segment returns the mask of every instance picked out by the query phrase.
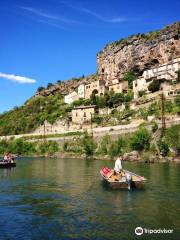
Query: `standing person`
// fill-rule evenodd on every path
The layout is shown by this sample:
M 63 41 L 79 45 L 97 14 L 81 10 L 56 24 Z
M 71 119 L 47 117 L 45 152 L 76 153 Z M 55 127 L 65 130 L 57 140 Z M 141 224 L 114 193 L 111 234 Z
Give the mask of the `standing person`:
M 123 159 L 121 155 L 119 155 L 115 162 L 114 173 L 115 175 L 116 173 L 119 174 L 121 172 L 122 168 L 122 163 L 121 162 Z

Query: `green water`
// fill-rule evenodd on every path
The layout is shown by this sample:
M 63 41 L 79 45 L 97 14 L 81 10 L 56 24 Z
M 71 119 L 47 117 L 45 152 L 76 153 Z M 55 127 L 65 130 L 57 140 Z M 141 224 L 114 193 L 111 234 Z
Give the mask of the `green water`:
M 150 165 L 139 163 L 124 163 L 124 168 L 145 176 L 148 180 L 145 190 L 112 190 L 103 185 L 99 173 L 99 169 L 104 166 L 113 167 L 114 162 L 110 161 L 70 159 L 35 159 L 26 158 L 17 161 L 17 167 L 13 169 L 0 169 L 0 240 L 31 239 L 44 240 L 49 239 L 53 240 L 60 239 L 123 239 L 180 239 L 180 165 L 170 164 L 154 164 Z M 144 234 L 140 236 L 135 236 L 134 229 L 138 226 L 150 229 L 166 228 L 175 230 L 173 234 Z

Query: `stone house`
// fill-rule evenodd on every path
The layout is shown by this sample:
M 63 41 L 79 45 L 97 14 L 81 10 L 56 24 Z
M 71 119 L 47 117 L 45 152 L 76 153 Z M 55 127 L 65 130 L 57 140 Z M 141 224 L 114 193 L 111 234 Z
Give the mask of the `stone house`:
M 74 91 L 69 94 L 64 96 L 64 102 L 68 104 L 70 104 L 75 101 L 79 99 L 78 93 L 75 91 Z
M 180 70 L 180 58 L 177 58 L 165 64 L 160 65 L 159 67 L 154 68 L 144 71 L 143 75 L 139 78 L 134 81 L 133 82 L 133 86 L 134 98 L 138 98 L 139 97 L 139 93 L 140 91 L 144 91 L 149 94 L 148 87 L 153 80 L 158 80 L 163 79 L 164 81 L 161 85 L 161 89 L 162 91 L 166 91 L 173 83 L 175 83 L 178 77 L 177 71 Z
M 125 81 L 115 80 L 117 81 L 112 81 L 112 83 L 108 85 L 109 89 L 109 91 L 113 91 L 115 93 L 120 93 L 127 92 L 128 88 L 128 83 L 129 82 Z
M 75 107 L 72 111 L 72 123 L 78 124 L 82 124 L 87 123 L 92 121 L 92 118 L 95 113 L 96 107 L 95 105 L 90 105 L 88 106 L 83 106 Z
M 85 86 L 85 99 L 90 99 L 91 96 L 94 91 L 95 93 L 95 94 L 99 96 L 103 96 L 107 90 L 106 83 L 104 80 L 96 80 L 98 81 L 94 81 L 86 85 Z
M 85 98 L 85 85 L 86 84 L 82 83 L 77 87 L 78 95 L 78 97 L 81 98 Z

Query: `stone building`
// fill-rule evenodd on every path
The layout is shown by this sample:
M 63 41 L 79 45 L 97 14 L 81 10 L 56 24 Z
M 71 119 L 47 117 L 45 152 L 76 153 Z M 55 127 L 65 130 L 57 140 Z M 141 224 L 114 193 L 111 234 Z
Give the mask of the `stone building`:
M 74 91 L 70 93 L 69 94 L 64 96 L 64 102 L 68 104 L 70 104 L 75 101 L 79 99 L 78 93 L 75 91 Z
M 75 107 L 72 111 L 72 123 L 78 124 L 82 124 L 86 123 L 91 122 L 92 118 L 95 113 L 96 106 L 95 105 L 91 105 L 89 106 L 83 106 Z
M 78 97 L 81 98 L 85 98 L 85 85 L 86 84 L 82 83 L 78 86 L 77 90 L 78 92 Z
M 165 64 L 163 64 L 158 67 L 149 69 L 149 70 L 144 71 L 143 75 L 139 78 L 134 81 L 133 82 L 133 86 L 134 98 L 138 98 L 139 96 L 139 92 L 142 91 L 149 93 L 148 88 L 148 87 L 153 80 L 163 80 L 163 82 L 161 85 L 161 90 L 163 91 L 167 91 L 173 83 L 176 83 L 178 76 L 177 71 L 180 70 L 180 58 L 177 58 Z
M 103 96 L 105 93 L 107 89 L 106 84 L 107 83 L 103 80 L 96 80 L 98 81 L 94 81 L 86 85 L 85 86 L 85 99 L 90 99 L 91 96 L 93 92 L 97 95 L 99 96 Z
M 112 83 L 108 85 L 109 89 L 109 91 L 113 91 L 115 93 L 122 93 L 127 92 L 128 88 L 128 82 L 126 81 L 122 81 L 118 80 L 114 81 L 116 80 L 112 81 Z

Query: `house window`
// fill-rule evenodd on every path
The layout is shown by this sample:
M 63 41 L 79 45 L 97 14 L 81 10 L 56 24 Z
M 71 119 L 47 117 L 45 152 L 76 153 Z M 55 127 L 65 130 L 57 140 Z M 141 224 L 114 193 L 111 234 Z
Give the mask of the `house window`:
M 76 111 L 76 117 L 78 117 L 78 113 Z
M 84 112 L 84 116 L 86 119 L 86 112 Z

